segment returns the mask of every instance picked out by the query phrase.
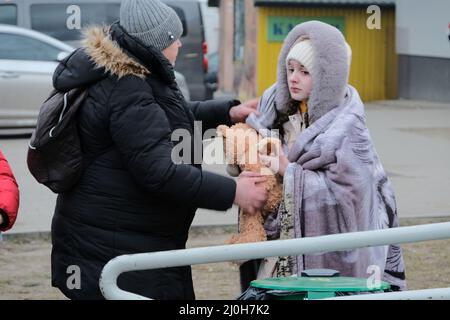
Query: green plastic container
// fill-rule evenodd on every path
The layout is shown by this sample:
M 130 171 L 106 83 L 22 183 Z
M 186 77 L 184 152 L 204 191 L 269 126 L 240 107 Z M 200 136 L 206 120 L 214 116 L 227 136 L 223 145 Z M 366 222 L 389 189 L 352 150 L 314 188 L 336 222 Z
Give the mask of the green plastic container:
M 250 283 L 252 287 L 263 289 L 267 289 L 267 294 L 271 295 L 274 299 L 289 300 L 318 299 L 334 297 L 339 293 L 343 293 L 372 292 L 381 291 L 391 288 L 387 282 L 381 281 L 376 286 L 372 283 L 368 283 L 368 279 L 362 278 L 342 277 L 336 276 L 303 276 L 270 278 L 259 280 L 255 280 Z M 283 291 L 287 292 L 285 295 Z

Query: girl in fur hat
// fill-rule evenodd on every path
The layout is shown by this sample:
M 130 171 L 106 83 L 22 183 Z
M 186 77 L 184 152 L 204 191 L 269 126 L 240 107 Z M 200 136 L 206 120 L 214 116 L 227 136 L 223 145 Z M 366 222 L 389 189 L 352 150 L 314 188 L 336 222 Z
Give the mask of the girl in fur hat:
M 277 82 L 264 92 L 258 107 L 260 114 L 253 114 L 247 119 L 247 123 L 265 135 L 276 131 L 283 143 L 283 147 L 276 156 L 262 157 L 266 165 L 283 176 L 284 199 L 279 209 L 268 218 L 265 227 L 270 239 L 288 239 L 398 227 L 397 211 L 394 193 L 374 147 L 365 122 L 364 106 L 356 89 L 348 84 L 349 68 L 351 51 L 340 31 L 331 25 L 316 21 L 310 21 L 298 25 L 290 32 L 284 42 L 278 61 Z M 379 269 L 382 280 L 389 282 L 393 289 L 406 289 L 405 274 L 401 248 L 397 244 L 314 255 L 290 256 L 264 260 L 260 266 L 258 278 L 299 274 L 303 269 L 326 268 L 338 270 L 342 276 L 366 278 L 372 275 L 368 273 L 374 266 Z

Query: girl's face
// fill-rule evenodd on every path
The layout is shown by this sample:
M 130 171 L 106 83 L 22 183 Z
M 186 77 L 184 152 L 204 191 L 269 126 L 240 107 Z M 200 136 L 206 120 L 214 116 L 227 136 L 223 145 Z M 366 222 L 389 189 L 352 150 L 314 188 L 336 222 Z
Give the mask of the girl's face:
M 312 89 L 312 78 L 310 74 L 302 64 L 295 60 L 292 59 L 288 61 L 287 70 L 287 78 L 289 90 L 292 99 L 299 101 L 303 101 L 308 99 Z
M 182 45 L 181 41 L 178 39 L 174 42 L 168 47 L 163 50 L 162 51 L 163 55 L 168 59 L 170 63 L 174 66 L 178 53 L 179 49 Z

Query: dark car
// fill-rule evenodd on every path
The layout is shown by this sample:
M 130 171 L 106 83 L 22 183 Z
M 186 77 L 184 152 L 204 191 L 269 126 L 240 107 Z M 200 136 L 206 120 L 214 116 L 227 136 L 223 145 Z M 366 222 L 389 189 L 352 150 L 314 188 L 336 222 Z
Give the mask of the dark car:
M 119 19 L 120 0 L 84 0 L 80 1 L 68 0 L 11 0 L 6 2 L 0 1 L 0 23 L 11 24 L 39 31 L 75 47 L 80 46 L 79 41 L 81 37 L 80 28 L 94 24 L 110 24 Z M 207 45 L 205 40 L 203 20 L 199 0 L 162 0 L 175 10 L 183 23 L 184 31 L 181 40 L 183 44 L 178 57 L 175 69 L 185 76 L 187 80 L 191 100 L 204 100 L 212 97 L 212 92 L 205 82 L 208 67 L 207 54 Z
M 217 51 L 212 53 L 208 54 L 208 65 L 209 63 L 208 71 L 205 78 L 206 83 L 208 88 L 213 92 L 217 90 L 218 84 L 218 74 L 217 76 L 218 68 L 218 55 Z

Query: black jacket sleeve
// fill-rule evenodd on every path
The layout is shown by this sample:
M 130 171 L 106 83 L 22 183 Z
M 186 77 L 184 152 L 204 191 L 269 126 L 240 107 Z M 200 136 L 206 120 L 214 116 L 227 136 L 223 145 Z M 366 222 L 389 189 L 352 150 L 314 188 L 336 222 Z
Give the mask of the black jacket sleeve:
M 174 164 L 171 157 L 173 145 L 171 139 L 171 132 L 168 120 L 164 112 L 148 92 L 144 92 L 140 90 L 121 90 L 116 88 L 111 96 L 110 101 L 111 112 L 109 125 L 112 138 L 120 153 L 125 166 L 135 181 L 148 192 L 164 197 L 190 207 L 198 207 L 217 210 L 225 210 L 231 207 L 235 198 L 236 184 L 233 179 L 207 172 L 188 164 Z
M 209 100 L 207 101 L 187 102 L 188 107 L 193 113 L 196 121 L 202 121 L 202 133 L 209 129 L 213 129 L 222 124 L 226 125 L 231 126 L 232 124 L 229 114 L 230 108 L 241 103 L 237 100 Z

